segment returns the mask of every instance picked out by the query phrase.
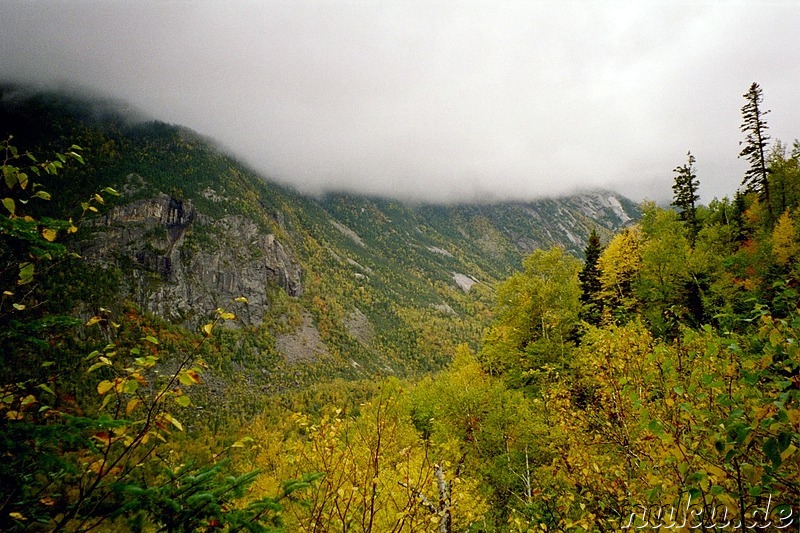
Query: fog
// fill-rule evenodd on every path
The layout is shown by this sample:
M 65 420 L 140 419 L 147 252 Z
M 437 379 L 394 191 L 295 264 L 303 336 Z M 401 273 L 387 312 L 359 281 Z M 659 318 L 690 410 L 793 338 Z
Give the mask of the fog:
M 674 168 L 686 162 L 686 151 L 694 153 L 703 201 L 733 193 L 741 182 L 747 162 L 738 159 L 742 97 L 754 80 L 762 86 L 770 136 L 789 142 L 800 136 L 800 106 L 797 98 L 800 75 L 800 3 L 796 2 L 372 2 L 301 2 L 10 1 L 0 0 L 0 81 L 82 90 L 124 101 L 153 118 L 186 126 L 213 138 L 268 177 L 312 193 L 341 190 L 419 201 L 523 200 L 595 188 L 612 189 L 636 199 L 669 200 Z

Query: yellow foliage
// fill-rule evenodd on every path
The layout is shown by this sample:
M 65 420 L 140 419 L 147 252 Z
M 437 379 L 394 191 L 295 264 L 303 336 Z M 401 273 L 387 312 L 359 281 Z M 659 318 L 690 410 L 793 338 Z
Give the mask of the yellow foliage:
M 600 279 L 602 287 L 601 296 L 611 307 L 621 307 L 628 310 L 632 309 L 635 304 L 632 293 L 632 285 L 641 267 L 641 256 L 640 252 L 641 232 L 638 226 L 625 229 L 616 235 L 608 244 L 598 261 L 598 267 L 601 272 Z
M 786 266 L 795 259 L 800 251 L 800 246 L 797 241 L 797 232 L 791 217 L 787 209 L 778 220 L 772 232 L 772 249 L 776 262 L 782 266 Z
M 430 503 L 438 504 L 439 498 L 434 472 L 436 457 L 443 459 L 441 452 L 420 437 L 397 400 L 404 391 L 388 380 L 379 393 L 352 413 L 332 408 L 319 418 L 297 412 L 277 425 L 266 419 L 256 422 L 251 432 L 258 447 L 252 466 L 265 472 L 254 484 L 248 499 L 276 493 L 282 480 L 298 478 L 309 471 L 325 474 L 309 491 L 307 503 L 287 501 L 284 515 L 289 531 L 339 530 L 351 528 L 367 531 L 424 531 L 434 529 L 439 517 L 428 508 Z M 480 496 L 478 480 L 456 475 L 458 468 L 445 461 L 441 463 L 451 491 L 450 511 L 458 528 L 465 528 L 488 510 Z M 459 349 L 459 360 L 469 367 L 477 367 L 465 346 Z

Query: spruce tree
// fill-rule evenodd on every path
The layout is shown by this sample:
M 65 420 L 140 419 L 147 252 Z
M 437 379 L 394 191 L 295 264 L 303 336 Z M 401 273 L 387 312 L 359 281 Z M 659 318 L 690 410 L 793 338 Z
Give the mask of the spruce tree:
M 671 205 L 675 207 L 679 210 L 679 218 L 687 225 L 689 232 L 689 240 L 692 247 L 694 247 L 698 229 L 698 222 L 696 216 L 696 205 L 699 200 L 699 196 L 697 192 L 699 184 L 693 166 L 696 160 L 692 154 L 688 151 L 688 163 L 673 169 L 676 174 L 674 183 L 672 188 L 674 192 L 674 198 Z
M 593 228 L 586 247 L 584 251 L 585 257 L 584 267 L 579 274 L 579 283 L 581 291 L 580 300 L 582 307 L 580 314 L 580 318 L 593 325 L 599 325 L 603 314 L 603 302 L 600 296 L 602 286 L 600 280 L 600 271 L 598 267 L 598 262 L 603 250 L 597 233 Z
M 765 149 L 770 138 L 767 134 L 767 125 L 763 117 L 770 111 L 761 109 L 763 95 L 760 86 L 754 82 L 747 93 L 743 95 L 747 102 L 742 108 L 743 122 L 740 127 L 741 131 L 746 133 L 746 139 L 739 157 L 746 157 L 750 164 L 750 168 L 746 171 L 742 184 L 745 188 L 745 192 L 757 192 L 761 201 L 765 204 L 770 224 L 772 220 L 768 175 L 769 171 L 766 160 Z
M 734 236 L 738 242 L 743 242 L 747 236 L 747 231 L 744 214 L 746 210 L 745 196 L 742 192 L 737 190 L 732 204 L 731 221 L 735 229 Z

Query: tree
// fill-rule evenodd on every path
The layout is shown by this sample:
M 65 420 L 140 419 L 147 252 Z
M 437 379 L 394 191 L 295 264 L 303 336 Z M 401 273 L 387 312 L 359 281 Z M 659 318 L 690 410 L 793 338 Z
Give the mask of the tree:
M 583 268 L 578 275 L 581 292 L 580 301 L 583 306 L 580 313 L 580 318 L 593 325 L 599 325 L 603 311 L 603 302 L 600 296 L 602 285 L 600 281 L 600 271 L 598 267 L 598 261 L 602 253 L 603 249 L 596 231 L 593 228 L 586 247 L 584 251 L 585 259 Z
M 646 319 L 653 333 L 658 336 L 676 334 L 679 323 L 686 323 L 692 316 L 697 323 L 702 315 L 696 272 L 692 272 L 692 268 L 696 267 L 691 247 L 678 216 L 674 211 L 659 208 L 652 204 L 645 204 L 643 218 L 641 223 L 642 237 L 640 248 L 641 265 L 634 292 L 641 303 L 641 313 Z
M 278 422 L 265 412 L 255 423 L 256 465 L 265 471 L 264 483 L 256 486 L 257 493 L 274 494 L 277 480 L 307 471 L 319 472 L 319 481 L 309 490 L 307 502 L 289 502 L 283 515 L 290 531 L 347 531 L 378 532 L 435 531 L 446 532 L 467 530 L 472 522 L 482 519 L 487 510 L 478 480 L 461 475 L 465 458 L 463 439 L 482 429 L 483 417 L 501 402 L 484 396 L 486 376 L 467 348 L 460 348 L 453 365 L 466 365 L 463 372 L 446 372 L 434 379 L 427 377 L 417 387 L 419 394 L 409 395 L 406 384 L 392 378 L 383 380 L 364 402 L 347 394 L 350 385 L 340 384 L 334 389 L 340 395 L 317 414 L 311 413 L 310 405 Z M 448 434 L 440 439 L 443 429 Z M 429 429 L 418 432 L 424 425 Z
M 747 229 L 744 216 L 747 209 L 745 194 L 741 190 L 737 190 L 734 196 L 731 206 L 732 207 L 730 220 L 735 230 L 734 237 L 737 242 L 743 242 L 747 236 Z
M 638 278 L 641 267 L 641 227 L 636 226 L 625 229 L 614 237 L 605 248 L 598 261 L 598 266 L 601 272 L 600 279 L 602 287 L 601 294 L 606 312 L 610 312 L 610 317 L 625 322 L 629 319 L 631 314 L 637 310 L 639 303 L 634 293 L 635 283 Z
M 684 329 L 680 338 L 669 341 L 655 340 L 640 321 L 590 330 L 575 357 L 576 376 L 572 383 L 555 383 L 548 396 L 553 422 L 549 440 L 556 453 L 551 475 L 540 474 L 539 479 L 556 487 L 555 506 L 564 514 L 559 531 L 575 531 L 580 524 L 583 531 L 622 531 L 633 527 L 623 525 L 635 517 L 640 529 L 647 527 L 648 517 L 653 530 L 690 519 L 689 527 L 677 526 L 680 530 L 697 529 L 714 521 L 707 518 L 713 509 L 724 510 L 730 525 L 745 516 L 748 523 L 767 529 L 765 503 L 795 499 L 800 489 L 798 478 L 800 434 L 794 424 L 800 414 L 800 392 L 785 375 L 797 371 L 797 318 L 794 314 L 787 320 L 774 319 L 764 307 L 758 311 L 759 332 L 740 344 L 731 334 L 717 335 L 709 325 L 699 330 Z M 676 517 L 668 509 L 681 498 L 703 512 Z M 663 513 L 637 516 L 630 514 L 655 502 L 665 502 Z
M 788 211 L 785 211 L 779 218 L 772 233 L 772 251 L 778 266 L 785 267 L 790 264 L 797 256 L 800 251 L 797 240 L 797 234 L 793 220 Z
M 13 316 L 35 306 L 31 298 L 34 292 L 36 277 L 47 265 L 68 255 L 66 247 L 57 241 L 59 234 L 72 233 L 78 230 L 73 221 L 57 220 L 47 216 L 35 218 L 37 203 L 50 200 L 51 196 L 38 181 L 47 176 L 56 176 L 68 160 L 83 162 L 79 147 L 74 145 L 63 153 L 56 153 L 54 159 L 40 162 L 35 156 L 27 152 L 21 154 L 8 138 L 0 144 L 2 179 L 0 183 L 0 195 L 2 202 L 0 221 L 0 284 L 3 290 L 3 296 L 0 305 L 0 325 L 7 326 L 6 322 L 11 321 Z M 98 201 L 93 197 L 85 204 L 82 216 L 89 210 L 98 210 L 93 204 Z
M 199 375 L 205 367 L 199 353 L 217 324 L 235 318 L 234 314 L 218 308 L 215 319 L 201 327 L 202 336 L 190 350 L 170 350 L 154 335 L 116 325 L 105 308 L 85 322 L 74 317 L 49 314 L 38 285 L 55 262 L 72 255 L 60 238 L 77 232 L 80 219 L 106 202 L 99 193 L 81 203 L 81 216 L 63 220 L 53 219 L 51 207 L 38 209 L 37 203 L 52 199 L 38 180 L 58 175 L 68 161 L 84 162 L 76 144 L 50 161 L 39 161 L 32 154 L 19 152 L 8 140 L 0 143 L 0 200 L 0 282 L 3 291 L 0 308 L 0 530 L 92 530 L 121 515 L 138 523 L 175 531 L 215 526 L 263 531 L 279 524 L 280 500 L 309 485 L 310 480 L 285 482 L 280 498 L 267 497 L 234 507 L 233 502 L 255 478 L 256 472 L 232 477 L 226 463 L 217 465 L 188 464 L 181 457 L 177 465 L 169 465 L 159 452 L 173 430 L 183 431 L 183 425 L 173 414 L 192 405 L 185 389 L 201 382 Z M 69 384 L 87 380 L 95 391 L 88 400 L 68 394 Z M 65 337 L 73 341 L 80 335 L 86 341 L 78 349 L 65 348 L 67 361 L 53 357 Z M 84 345 L 99 347 L 85 357 L 76 357 Z M 105 188 L 103 195 L 117 195 L 116 190 Z
M 497 288 L 497 320 L 485 333 L 485 346 L 480 358 L 490 373 L 507 373 L 507 378 L 512 382 L 522 380 L 529 384 L 535 384 L 535 373 L 547 365 L 562 365 L 570 346 L 580 307 L 580 289 L 578 283 L 579 261 L 559 247 L 554 247 L 548 250 L 536 250 L 523 261 L 524 271 L 515 273 Z
M 768 219 L 771 225 L 772 221 L 768 175 L 769 171 L 766 160 L 765 149 L 770 138 L 767 134 L 767 125 L 763 117 L 770 111 L 761 109 L 763 97 L 762 90 L 758 84 L 754 82 L 747 93 L 743 95 L 747 102 L 742 108 L 743 122 L 740 127 L 741 131 L 746 133 L 745 145 L 738 157 L 746 157 L 750 164 L 750 168 L 746 171 L 742 184 L 745 188 L 745 192 L 756 192 L 767 207 Z
M 671 205 L 679 209 L 679 218 L 687 225 L 689 232 L 689 240 L 693 248 L 696 238 L 699 228 L 696 213 L 696 204 L 700 198 L 697 194 L 698 186 L 697 178 L 693 166 L 696 160 L 692 153 L 688 152 L 688 162 L 681 166 L 675 168 L 673 172 L 676 173 L 675 180 L 672 188 L 674 193 L 673 201 Z
M 792 154 L 787 154 L 789 146 L 777 139 L 770 152 L 768 159 L 770 178 L 770 190 L 777 208 L 776 212 L 782 213 L 788 209 L 792 209 L 800 205 L 800 146 L 795 139 Z
M 507 524 L 511 515 L 517 515 L 535 504 L 537 479 L 533 471 L 539 466 L 550 463 L 552 456 L 544 453 L 540 445 L 548 430 L 531 398 L 519 391 L 508 389 L 502 379 L 489 375 L 466 346 L 460 346 L 450 368 L 442 373 L 427 377 L 418 383 L 410 395 L 415 426 L 422 430 L 430 444 L 429 454 L 437 459 L 437 464 L 450 463 L 451 467 L 443 473 L 455 482 L 450 484 L 450 495 L 463 502 L 465 486 L 470 479 L 477 482 L 489 508 L 482 518 L 483 523 Z M 466 508 L 458 509 L 457 505 L 453 508 L 454 530 L 459 532 L 458 521 L 463 521 Z M 438 507 L 444 502 L 440 473 L 433 472 L 437 479 Z M 482 503 L 473 499 L 473 510 Z

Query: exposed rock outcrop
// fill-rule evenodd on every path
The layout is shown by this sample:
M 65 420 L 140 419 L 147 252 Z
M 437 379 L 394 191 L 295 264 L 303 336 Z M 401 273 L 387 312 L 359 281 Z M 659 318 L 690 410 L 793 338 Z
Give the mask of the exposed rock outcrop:
M 285 358 L 287 362 L 291 363 L 316 361 L 329 355 L 329 352 L 327 347 L 313 323 L 312 317 L 310 313 L 304 311 L 302 315 L 302 324 L 294 331 L 290 333 L 279 334 L 276 338 L 276 346 L 278 350 Z
M 104 226 L 83 251 L 88 260 L 100 263 L 123 262 L 132 264 L 133 279 L 128 280 L 128 295 L 146 309 L 169 319 L 194 323 L 206 319 L 217 307 L 226 306 L 236 297 L 245 296 L 250 303 L 245 308 L 237 307 L 236 313 L 244 323 L 259 324 L 269 303 L 270 288 L 279 287 L 291 296 L 300 296 L 303 290 L 301 269 L 274 234 L 265 232 L 253 222 L 241 216 L 226 216 L 215 221 L 197 212 L 191 202 L 160 194 L 158 196 L 114 208 L 104 217 L 93 222 L 93 226 Z
M 369 346 L 375 336 L 375 330 L 368 318 L 360 309 L 357 308 L 347 316 L 344 322 L 345 327 L 348 333 L 359 341 L 363 346 Z

